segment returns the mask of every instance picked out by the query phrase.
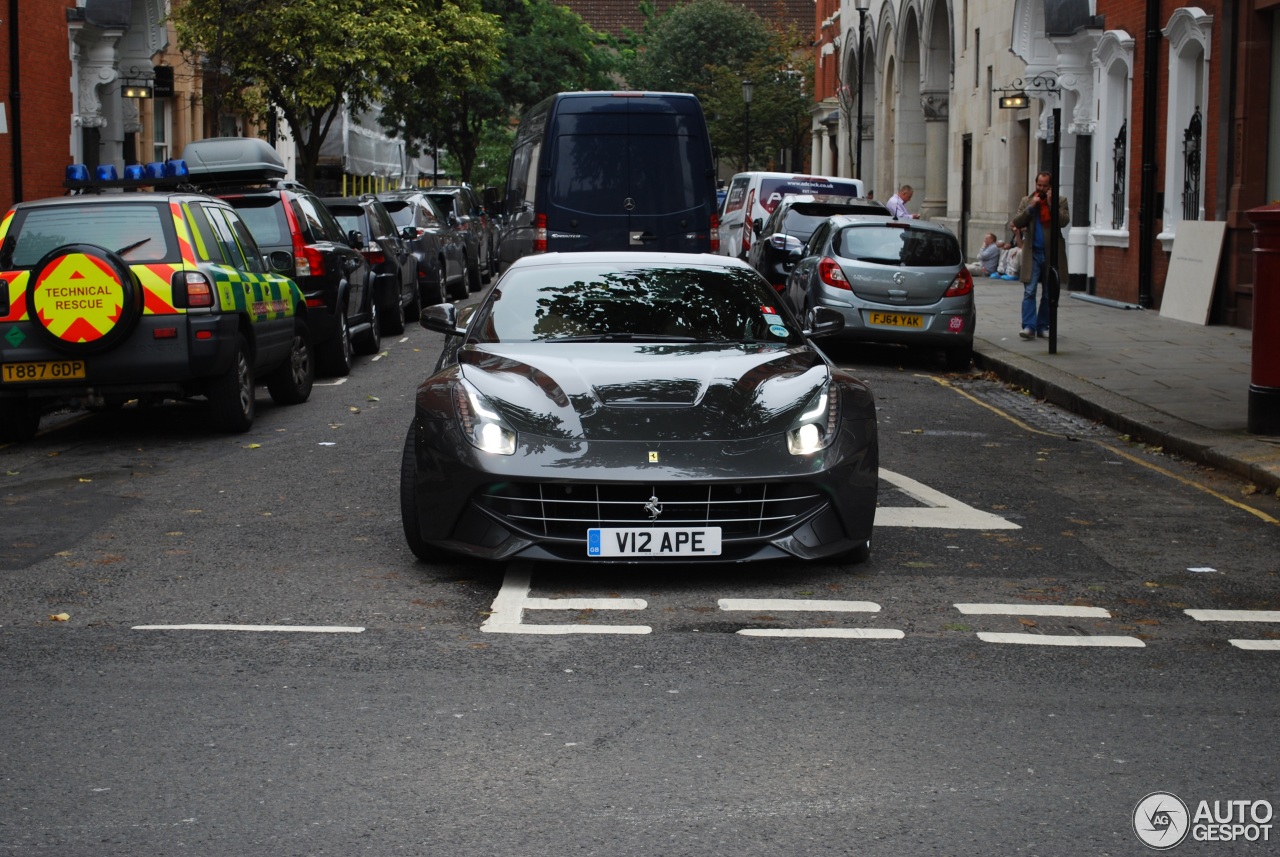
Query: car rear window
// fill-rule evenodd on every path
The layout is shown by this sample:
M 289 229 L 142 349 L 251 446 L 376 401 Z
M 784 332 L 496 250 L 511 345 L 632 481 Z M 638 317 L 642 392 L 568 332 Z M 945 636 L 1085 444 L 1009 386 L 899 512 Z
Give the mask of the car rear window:
M 949 233 L 906 226 L 885 226 L 877 225 L 852 225 L 843 229 L 833 243 L 836 253 L 843 258 L 883 264 L 928 267 L 958 266 L 962 261 L 957 239 Z
M 341 227 L 344 234 L 353 231 L 358 231 L 365 235 L 366 239 L 372 238 L 373 234 L 365 220 L 365 211 L 359 206 L 336 206 L 330 203 L 329 208 Z
M 778 305 L 779 297 L 757 273 L 746 269 L 686 266 L 661 267 L 603 263 L 566 265 L 509 271 L 493 294 L 487 317 L 478 320 L 476 338 L 483 342 L 527 341 L 620 334 L 641 337 L 670 337 L 702 342 L 751 341 L 794 346 L 800 338 L 788 316 Z
M 291 245 L 292 243 L 282 206 L 282 201 L 274 196 L 238 196 L 224 198 L 239 212 L 258 244 L 266 246 Z
M 108 204 L 100 202 L 87 202 L 83 204 L 50 206 L 19 211 L 7 234 L 14 238 L 11 253 L 12 268 L 31 268 L 50 250 L 72 243 L 96 245 L 120 254 L 130 263 L 175 262 L 179 260 L 170 211 L 166 203 Z

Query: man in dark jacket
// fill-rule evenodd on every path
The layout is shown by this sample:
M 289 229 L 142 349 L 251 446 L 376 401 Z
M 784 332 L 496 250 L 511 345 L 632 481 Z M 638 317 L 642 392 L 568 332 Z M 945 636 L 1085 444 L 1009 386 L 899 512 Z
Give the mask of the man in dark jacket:
M 1058 198 L 1056 208 L 1052 198 L 1052 175 L 1046 171 L 1036 175 L 1035 191 L 1023 199 L 1010 225 L 1024 230 L 1024 239 L 1021 278 L 1024 285 L 1021 338 L 1027 340 L 1049 336 L 1048 257 L 1049 240 L 1057 241 L 1056 267 L 1059 285 L 1067 282 L 1068 273 L 1066 245 L 1062 230 L 1070 224 L 1068 203 L 1065 197 Z M 1036 298 L 1037 285 L 1041 288 L 1038 310 Z

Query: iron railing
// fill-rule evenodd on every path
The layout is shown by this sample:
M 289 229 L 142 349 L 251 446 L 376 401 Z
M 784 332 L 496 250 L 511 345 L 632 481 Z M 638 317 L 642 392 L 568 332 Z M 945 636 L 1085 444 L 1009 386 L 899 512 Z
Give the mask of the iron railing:
M 1182 216 L 1184 220 L 1198 220 L 1200 204 L 1202 134 L 1202 116 L 1199 108 L 1197 107 L 1184 134 L 1183 147 L 1184 171 L 1184 184 L 1182 197 L 1183 211 Z

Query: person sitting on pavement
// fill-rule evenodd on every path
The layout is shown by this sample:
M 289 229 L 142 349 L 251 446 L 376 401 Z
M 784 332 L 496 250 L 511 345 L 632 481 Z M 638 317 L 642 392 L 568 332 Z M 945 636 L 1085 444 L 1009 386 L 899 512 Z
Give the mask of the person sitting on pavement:
M 1001 251 L 994 233 L 987 233 L 983 239 L 983 246 L 978 252 L 976 261 L 968 265 L 971 274 L 978 276 L 996 277 Z
M 905 184 L 901 186 L 898 192 L 891 196 L 886 202 L 889 213 L 897 219 L 912 219 L 917 217 L 906 210 L 906 203 L 910 201 L 913 195 L 913 188 L 909 185 Z
M 1020 278 L 1021 236 L 1021 230 L 1013 228 L 1013 242 L 1002 242 L 998 245 L 1001 249 L 1000 257 L 995 277 L 1004 280 L 1016 280 Z

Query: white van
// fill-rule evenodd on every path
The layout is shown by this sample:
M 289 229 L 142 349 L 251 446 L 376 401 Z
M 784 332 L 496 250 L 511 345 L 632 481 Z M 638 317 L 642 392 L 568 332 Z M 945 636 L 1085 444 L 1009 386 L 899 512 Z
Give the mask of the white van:
M 763 223 L 786 194 L 802 194 L 863 197 L 863 183 L 857 179 L 774 172 L 745 172 L 737 174 L 732 178 L 719 219 L 719 250 L 721 254 L 746 259 L 754 234 L 749 226 L 757 220 Z

